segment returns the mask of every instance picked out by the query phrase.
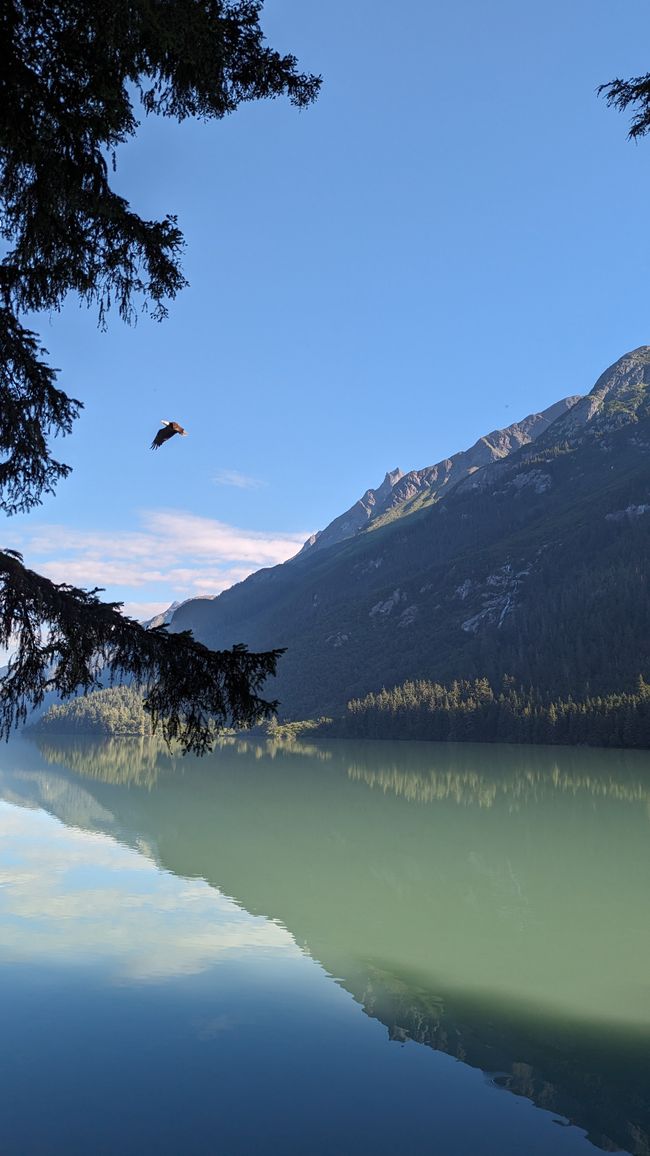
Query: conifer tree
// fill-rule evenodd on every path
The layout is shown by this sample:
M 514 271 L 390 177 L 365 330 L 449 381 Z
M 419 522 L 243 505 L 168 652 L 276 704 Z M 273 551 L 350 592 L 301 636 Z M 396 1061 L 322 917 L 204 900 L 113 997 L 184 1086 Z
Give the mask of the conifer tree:
M 618 78 L 599 87 L 599 93 L 605 95 L 608 105 L 612 106 L 621 111 L 632 110 L 633 115 L 628 135 L 633 140 L 650 132 L 650 73 L 625 80 Z

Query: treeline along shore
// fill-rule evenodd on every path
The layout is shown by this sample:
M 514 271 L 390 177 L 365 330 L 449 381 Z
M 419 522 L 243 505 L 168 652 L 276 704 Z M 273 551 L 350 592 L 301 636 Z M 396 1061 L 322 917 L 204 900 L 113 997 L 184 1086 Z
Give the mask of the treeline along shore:
M 537 690 L 516 685 L 514 679 L 507 676 L 496 690 L 486 678 L 453 681 L 449 686 L 423 680 L 413 681 L 350 701 L 344 718 L 331 724 L 342 736 L 360 738 L 423 739 L 431 741 L 460 741 L 579 745 L 642 748 L 650 748 L 650 685 L 640 676 L 634 691 L 575 699 L 544 696 Z
M 550 696 L 515 683 L 513 677 L 505 677 L 497 689 L 485 678 L 456 680 L 447 685 L 425 680 L 410 681 L 350 701 L 343 717 L 266 724 L 262 730 L 272 738 L 291 741 L 309 732 L 310 737 L 426 740 L 438 742 L 488 742 L 574 745 L 650 749 L 650 684 L 640 675 L 635 689 L 606 695 L 586 695 L 580 698 Z M 142 693 L 128 686 L 105 689 L 51 708 L 32 728 L 40 732 L 146 736 L 152 734 L 149 717 L 142 708 Z

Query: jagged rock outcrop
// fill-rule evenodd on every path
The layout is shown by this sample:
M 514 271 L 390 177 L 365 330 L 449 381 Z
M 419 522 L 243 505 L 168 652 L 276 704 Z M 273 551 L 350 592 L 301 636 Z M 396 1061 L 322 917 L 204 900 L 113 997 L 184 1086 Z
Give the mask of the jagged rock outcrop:
M 589 394 L 577 401 L 569 413 L 563 415 L 553 430 L 552 442 L 557 444 L 564 438 L 568 444 L 575 444 L 582 436 L 594 437 L 614 430 L 649 414 L 650 396 L 647 388 L 650 384 L 650 346 L 642 346 L 622 357 L 602 374 Z M 548 443 L 543 439 L 540 443 L 543 449 Z
M 401 469 L 397 469 L 387 472 L 381 485 L 376 489 L 368 489 L 362 497 L 346 512 L 335 519 L 323 530 L 317 532 L 308 538 L 300 552 L 303 556 L 306 552 L 327 547 L 352 537 L 365 527 L 371 520 L 388 507 L 392 491 L 403 475 Z

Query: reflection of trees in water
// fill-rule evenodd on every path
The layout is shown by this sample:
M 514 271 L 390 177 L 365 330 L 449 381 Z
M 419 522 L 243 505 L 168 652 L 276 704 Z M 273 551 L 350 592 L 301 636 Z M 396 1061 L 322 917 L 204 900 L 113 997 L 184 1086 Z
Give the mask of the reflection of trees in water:
M 343 742 L 336 746 L 305 742 L 298 739 L 266 739 L 225 735 L 215 743 L 215 754 L 226 751 L 255 761 L 296 756 L 311 760 L 341 762 L 351 780 L 361 782 L 369 787 L 422 804 L 451 800 L 462 806 L 492 807 L 501 796 L 512 806 L 538 801 L 552 794 L 587 794 L 593 797 L 646 805 L 650 815 L 650 758 L 635 752 L 563 751 L 561 758 L 547 749 L 509 747 L 373 742 Z M 187 761 L 158 737 L 91 739 L 34 735 L 39 749 L 47 763 L 63 766 L 86 777 L 110 783 L 153 787 L 160 775 L 181 769 Z
M 161 775 L 182 771 L 183 767 L 194 760 L 182 757 L 179 747 L 169 748 L 163 739 L 154 736 L 136 738 L 120 737 L 95 740 L 79 736 L 46 737 L 34 734 L 34 739 L 44 759 L 50 764 L 62 766 L 82 776 L 115 785 L 135 785 L 152 789 Z M 292 755 L 323 760 L 331 759 L 331 753 L 314 745 L 293 740 L 289 742 L 264 740 L 244 739 L 234 736 L 225 736 L 215 742 L 215 752 L 228 751 L 257 760 Z
M 410 1040 L 445 1053 L 484 1071 L 494 1084 L 532 1101 L 537 1107 L 559 1114 L 585 1130 L 592 1144 L 606 1151 L 625 1151 L 637 1156 L 650 1155 L 650 1134 L 647 1121 L 648 1109 L 642 1059 L 644 1041 L 630 1044 L 608 1039 L 596 1042 L 565 1026 L 552 1024 L 523 1010 L 517 1019 L 511 1010 L 459 1000 L 450 1001 L 410 980 L 368 963 L 363 990 L 354 994 L 367 1013 L 385 1024 L 390 1039 L 402 1043 Z
M 513 805 L 538 801 L 552 794 L 588 794 L 595 798 L 644 804 L 650 813 L 650 776 L 640 777 L 640 763 L 633 752 L 631 765 L 623 751 L 614 766 L 593 759 L 594 752 L 590 749 L 588 757 L 590 767 L 596 762 L 594 769 L 586 770 L 584 756 L 567 754 L 561 761 L 546 753 L 522 754 L 516 762 L 504 756 L 501 767 L 494 758 L 486 771 L 476 769 L 476 764 L 484 759 L 483 755 L 465 759 L 454 750 L 453 755 L 436 752 L 435 765 L 431 765 L 432 757 L 420 756 L 420 765 L 412 766 L 413 750 L 405 749 L 403 757 L 382 758 L 382 744 L 374 743 L 370 752 L 357 751 L 347 765 L 348 776 L 386 794 L 394 794 L 416 803 L 450 800 L 464 806 L 492 807 L 501 795 Z
M 328 761 L 332 759 L 332 752 L 321 746 L 291 738 L 282 738 L 262 740 L 246 739 L 237 738 L 232 740 L 224 740 L 219 745 L 226 745 L 229 741 L 238 754 L 251 755 L 257 760 L 264 758 L 274 759 L 288 755 L 295 755 L 321 761 Z
M 130 784 L 151 788 L 156 784 L 160 774 L 173 769 L 176 761 L 162 739 L 152 737 L 107 739 L 97 741 L 65 738 L 59 742 L 52 738 L 43 739 L 39 736 L 36 741 L 41 754 L 47 763 L 65 767 L 82 776 L 108 783 L 125 785 Z

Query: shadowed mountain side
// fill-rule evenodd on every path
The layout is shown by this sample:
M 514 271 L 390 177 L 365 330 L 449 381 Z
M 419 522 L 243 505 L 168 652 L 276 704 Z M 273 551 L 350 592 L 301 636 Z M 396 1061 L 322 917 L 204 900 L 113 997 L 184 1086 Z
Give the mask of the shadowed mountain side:
M 424 978 L 370 966 L 364 976 L 366 986 L 355 995 L 367 1014 L 385 1023 L 391 1039 L 402 1042 L 410 1039 L 445 1053 L 482 1070 L 495 1085 L 530 1100 L 538 1106 L 565 1118 L 557 1123 L 573 1123 L 585 1129 L 592 1144 L 606 1151 L 628 1151 L 637 1156 L 646 1156 L 650 1143 L 647 1094 L 639 1074 L 646 1062 L 649 1033 L 640 1031 L 635 1038 L 628 1031 L 605 1033 L 597 1028 L 542 1015 L 528 1007 L 487 995 L 475 999 L 446 985 L 443 995 Z
M 83 825 L 112 833 L 145 850 L 178 876 L 202 877 L 254 913 L 280 920 L 369 1013 L 384 1022 L 393 1039 L 412 1038 L 482 1068 L 503 1085 L 584 1126 L 595 1144 L 642 1153 L 649 1133 L 641 1059 L 650 1031 L 638 1024 L 639 1002 L 615 985 L 596 994 L 589 960 L 614 974 L 621 950 L 630 961 L 644 956 L 630 912 L 644 909 L 648 884 L 638 869 L 648 832 L 647 800 L 641 785 L 648 758 L 635 753 L 591 752 L 581 771 L 579 752 L 485 748 L 428 750 L 424 764 L 421 744 L 399 744 L 405 773 L 451 783 L 450 795 L 422 807 L 374 782 L 370 791 L 359 771 L 384 744 L 330 744 L 324 763 L 276 748 L 270 764 L 256 743 L 227 745 L 208 760 L 182 759 L 179 775 L 169 775 L 167 759 L 154 789 L 116 787 L 88 777 L 83 784 L 64 768 L 66 745 L 46 743 L 47 763 L 35 748 L 10 746 L 1 763 L 19 768 L 3 773 L 3 795 L 59 813 L 58 801 L 66 799 L 65 822 L 75 822 L 69 794 L 55 780 L 78 790 Z M 625 895 L 617 895 L 609 848 L 626 883 Z M 551 943 L 562 926 L 566 952 L 560 960 Z M 595 893 L 608 925 L 589 915 Z M 74 744 L 76 763 L 83 765 L 85 744 Z M 586 912 L 581 926 L 570 916 L 576 909 Z M 607 802 L 607 825 L 601 827 L 600 810 Z M 594 807 L 585 806 L 585 791 L 594 798 Z M 502 786 L 490 793 L 491 776 Z
M 393 520 L 330 546 L 302 554 L 284 565 L 261 571 L 212 600 L 190 600 L 174 613 L 171 629 L 192 629 L 199 639 L 218 649 L 242 641 L 255 650 L 286 646 L 273 689 L 285 719 L 342 714 L 348 700 L 413 678 L 447 683 L 456 678 L 486 677 L 496 686 L 506 674 L 549 695 L 578 697 L 633 689 L 640 674 L 650 674 L 650 609 L 646 581 L 650 556 L 650 346 L 621 358 L 599 381 L 590 395 L 556 418 L 534 442 L 474 471 L 441 500 L 410 513 L 398 506 Z

